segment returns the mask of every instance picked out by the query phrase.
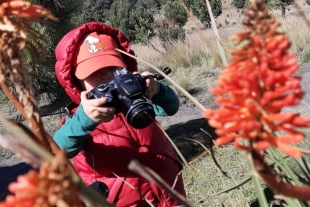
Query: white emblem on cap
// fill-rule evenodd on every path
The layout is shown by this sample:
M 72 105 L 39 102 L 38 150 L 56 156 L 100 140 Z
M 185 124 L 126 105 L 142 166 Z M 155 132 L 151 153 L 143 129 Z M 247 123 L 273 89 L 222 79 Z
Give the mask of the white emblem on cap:
M 92 36 L 86 36 L 88 37 L 84 40 L 84 44 L 90 44 L 90 48 L 87 50 L 91 53 L 95 53 L 100 49 L 96 48 L 95 42 L 96 43 L 100 42 L 101 41 L 97 38 Z

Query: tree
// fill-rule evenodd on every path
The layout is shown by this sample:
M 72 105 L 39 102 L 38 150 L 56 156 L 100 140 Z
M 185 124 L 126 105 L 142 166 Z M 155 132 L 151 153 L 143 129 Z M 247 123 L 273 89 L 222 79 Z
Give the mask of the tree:
M 176 27 L 172 27 L 170 23 L 168 22 L 166 18 L 164 18 L 162 19 L 157 21 L 157 26 L 156 33 L 159 38 L 161 41 L 162 46 L 166 49 L 167 48 L 167 44 L 175 40 L 184 40 L 186 35 L 185 34 L 185 29 L 181 27 L 177 26 Z
M 211 19 L 208 12 L 207 6 L 205 0 L 185 0 L 184 2 L 187 6 L 192 12 L 207 28 L 211 28 Z M 220 0 L 210 0 L 210 6 L 211 6 L 214 18 L 216 18 L 221 15 L 222 11 L 222 4 Z
M 78 23 L 80 25 L 86 22 L 93 21 L 97 21 L 104 22 L 106 21 L 105 12 L 110 9 L 113 2 L 113 0 L 85 0 L 81 5 L 79 13 L 75 19 Z
M 152 24 L 154 20 L 153 17 L 153 12 L 154 12 L 153 8 L 148 5 L 142 0 L 117 0 L 112 3 L 111 9 L 105 12 L 107 22 L 112 26 L 117 28 L 123 33 L 132 41 L 142 42 L 147 43 L 149 39 L 149 35 L 152 29 Z
M 233 6 L 237 8 L 238 9 L 242 9 L 245 5 L 245 0 L 233 0 L 232 2 Z
M 65 34 L 73 28 L 77 26 L 75 22 L 72 21 L 72 17 L 78 10 L 80 4 L 81 4 L 80 0 L 31 0 L 31 3 L 41 5 L 46 8 L 52 11 L 53 15 L 58 18 L 59 21 L 45 20 L 43 25 L 37 24 L 33 25 L 35 28 L 46 36 L 46 41 L 40 43 L 42 44 L 37 44 L 39 40 L 32 40 L 28 38 L 26 47 L 24 51 L 26 59 L 27 68 L 31 68 L 31 64 L 30 60 L 31 55 L 31 51 L 26 49 L 29 48 L 34 47 L 41 51 L 45 50 L 46 52 L 43 58 L 40 62 L 35 63 L 35 73 L 30 73 L 34 88 L 35 88 L 38 94 L 45 93 L 50 97 L 52 101 L 57 100 L 61 97 L 67 97 L 64 91 L 57 81 L 54 71 L 55 59 L 54 49 L 59 41 L 63 36 Z M 34 57 L 37 59 L 39 57 Z
M 162 6 L 162 11 L 163 15 L 159 18 L 159 16 L 156 20 L 153 25 L 154 30 L 156 31 L 156 35 L 158 36 L 161 41 L 162 46 L 165 48 L 167 47 L 167 43 L 173 40 L 184 40 L 185 36 L 185 29 L 181 28 L 186 24 L 188 16 L 185 9 L 183 7 L 178 1 L 168 1 L 163 5 Z
M 169 0 L 138 0 L 136 4 L 138 4 L 136 5 L 142 4 L 147 6 L 149 10 L 153 11 L 153 15 L 155 13 L 158 13 L 162 7 L 163 4 L 167 1 Z
M 181 27 L 184 26 L 187 21 L 188 17 L 187 13 L 183 6 L 177 1 L 172 1 L 174 2 L 168 1 L 162 6 L 162 10 L 164 15 L 172 24 L 177 25 Z
M 58 18 L 58 21 L 47 20 L 43 26 L 45 28 L 45 32 L 46 36 L 51 39 L 50 40 L 51 44 L 57 44 L 58 42 L 63 36 L 65 34 L 70 30 L 78 25 L 75 21 L 71 21 L 79 11 L 80 5 L 82 5 L 82 1 L 80 0 L 30 0 L 31 3 L 33 3 L 41 5 L 46 8 L 50 10 L 54 16 Z
M 286 12 L 286 8 L 287 6 L 292 4 L 294 2 L 291 0 L 267 0 L 267 4 L 268 4 L 270 8 L 272 8 L 276 9 L 281 10 L 281 14 L 283 18 L 285 18 Z
M 111 10 L 106 11 L 106 21 L 112 26 L 117 28 L 123 33 L 132 41 L 136 40 L 135 39 L 135 22 L 133 22 L 133 18 L 131 14 L 134 14 L 133 8 L 135 2 L 128 0 L 123 1 L 121 0 L 118 0 L 114 1 L 110 9 Z

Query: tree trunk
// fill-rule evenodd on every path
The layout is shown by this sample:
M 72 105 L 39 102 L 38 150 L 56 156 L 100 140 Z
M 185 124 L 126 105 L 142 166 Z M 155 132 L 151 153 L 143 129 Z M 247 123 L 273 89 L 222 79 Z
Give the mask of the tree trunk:
M 284 5 L 281 5 L 281 16 L 284 18 L 286 18 L 285 14 L 286 10 Z

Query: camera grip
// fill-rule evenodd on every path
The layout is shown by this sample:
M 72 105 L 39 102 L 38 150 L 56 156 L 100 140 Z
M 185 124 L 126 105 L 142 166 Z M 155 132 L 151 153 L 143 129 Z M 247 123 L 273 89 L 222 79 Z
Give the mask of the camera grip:
M 109 91 L 109 87 L 110 86 L 103 84 L 99 86 L 98 87 L 93 89 L 87 94 L 87 98 L 90 99 L 97 99 L 107 97 L 107 103 L 106 103 L 102 106 L 112 107 L 116 107 L 116 104 L 112 95 Z
M 163 80 L 164 78 L 165 77 L 159 74 L 155 73 L 152 75 L 152 77 L 157 79 L 158 80 Z M 161 71 L 167 75 L 169 75 L 170 74 L 172 70 L 168 67 L 166 67 Z

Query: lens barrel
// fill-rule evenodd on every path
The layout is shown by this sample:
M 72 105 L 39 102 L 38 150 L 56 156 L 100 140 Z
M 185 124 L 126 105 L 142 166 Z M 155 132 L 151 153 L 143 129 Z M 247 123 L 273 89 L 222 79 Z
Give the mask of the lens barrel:
M 152 123 L 154 121 L 155 117 L 155 113 L 151 104 L 143 102 L 143 103 L 135 105 L 128 110 L 126 117 L 127 122 L 133 127 L 137 129 L 141 129 L 146 127 Z

